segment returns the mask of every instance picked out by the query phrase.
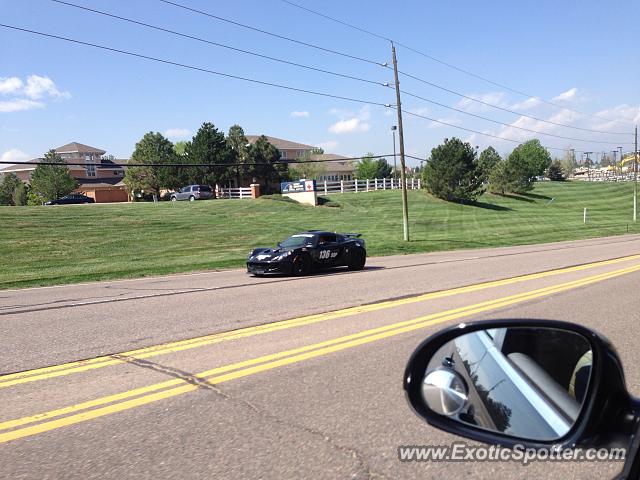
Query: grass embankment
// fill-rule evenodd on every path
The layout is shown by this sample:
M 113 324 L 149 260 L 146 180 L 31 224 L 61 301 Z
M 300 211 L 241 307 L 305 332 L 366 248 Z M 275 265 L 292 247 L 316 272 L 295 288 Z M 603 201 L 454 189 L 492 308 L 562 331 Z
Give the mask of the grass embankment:
M 56 207 L 0 207 L 0 288 L 9 288 L 57 284 L 104 279 L 125 278 L 207 269 L 242 266 L 251 247 L 269 246 L 297 231 L 316 228 L 342 232 L 360 232 L 367 241 L 369 255 L 378 255 L 537 243 L 640 232 L 640 226 L 632 224 L 632 184 L 554 183 L 540 183 L 529 195 L 506 197 L 485 194 L 476 205 L 452 204 L 432 198 L 423 191 L 409 191 L 411 242 L 402 242 L 400 191 L 395 190 L 330 196 L 325 206 L 314 208 L 273 198 L 263 198 L 256 201 L 226 200 Z M 589 224 L 583 225 L 583 207 L 588 207 Z

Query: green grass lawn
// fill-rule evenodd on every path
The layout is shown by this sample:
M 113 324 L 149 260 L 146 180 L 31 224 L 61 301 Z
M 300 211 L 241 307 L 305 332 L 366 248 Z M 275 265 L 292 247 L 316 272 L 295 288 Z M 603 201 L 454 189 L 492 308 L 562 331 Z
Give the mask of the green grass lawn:
M 311 207 L 267 197 L 256 200 L 219 200 L 196 202 L 174 202 L 56 207 L 0 207 L 0 289 L 118 278 L 127 278 L 189 271 L 242 266 L 250 249 L 259 246 L 271 246 L 288 235 L 304 229 L 324 229 L 341 232 L 361 232 L 367 243 L 369 255 L 379 255 L 538 243 L 640 232 L 640 226 L 632 224 L 632 185 L 576 182 L 558 183 L 539 183 L 531 194 L 510 197 L 484 195 L 476 205 L 453 204 L 434 199 L 422 191 L 409 191 L 411 242 L 403 243 L 400 190 L 332 195 L 325 206 Z M 588 207 L 589 224 L 583 225 L 583 207 Z

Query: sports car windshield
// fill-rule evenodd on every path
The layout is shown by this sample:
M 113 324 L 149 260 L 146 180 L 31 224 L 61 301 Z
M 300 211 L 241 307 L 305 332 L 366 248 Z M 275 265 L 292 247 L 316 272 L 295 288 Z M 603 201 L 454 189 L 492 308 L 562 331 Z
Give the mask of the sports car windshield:
M 301 235 L 294 235 L 281 242 L 280 245 L 283 248 L 293 248 L 305 246 L 313 246 L 314 242 L 314 236 L 309 234 L 310 235 L 299 234 Z

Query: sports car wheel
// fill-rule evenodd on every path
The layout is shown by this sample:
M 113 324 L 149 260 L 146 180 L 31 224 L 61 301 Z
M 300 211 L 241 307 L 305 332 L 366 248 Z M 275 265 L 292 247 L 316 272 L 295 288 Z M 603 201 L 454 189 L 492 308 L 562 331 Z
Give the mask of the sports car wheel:
M 366 261 L 366 252 L 361 248 L 357 248 L 354 252 L 353 250 L 348 267 L 350 271 L 360 270 L 364 269 Z
M 311 269 L 311 263 L 309 257 L 305 255 L 302 255 L 295 258 L 293 262 L 292 271 L 293 275 L 297 276 L 301 276 L 308 275 Z

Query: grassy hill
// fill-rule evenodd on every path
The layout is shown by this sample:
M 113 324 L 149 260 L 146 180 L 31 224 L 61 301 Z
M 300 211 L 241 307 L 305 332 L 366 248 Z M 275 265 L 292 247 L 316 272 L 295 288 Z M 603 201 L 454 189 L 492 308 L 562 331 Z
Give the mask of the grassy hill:
M 118 278 L 126 278 L 198 270 L 242 266 L 250 249 L 257 246 L 269 246 L 297 231 L 316 228 L 342 232 L 360 232 L 367 241 L 369 255 L 378 255 L 537 243 L 640 232 L 640 226 L 632 224 L 632 184 L 558 182 L 539 183 L 531 194 L 505 197 L 486 194 L 476 205 L 452 204 L 435 199 L 421 191 L 409 191 L 411 242 L 402 242 L 400 190 L 331 195 L 324 206 L 314 208 L 286 201 L 279 197 L 264 197 L 258 200 L 220 200 L 197 202 L 174 202 L 56 207 L 0 207 L 0 289 Z M 589 224 L 583 225 L 583 207 L 588 207 Z

